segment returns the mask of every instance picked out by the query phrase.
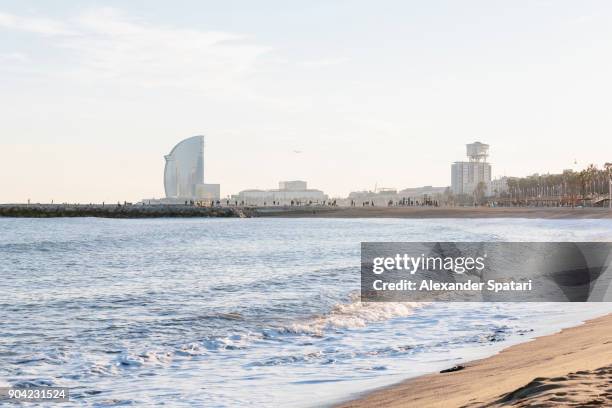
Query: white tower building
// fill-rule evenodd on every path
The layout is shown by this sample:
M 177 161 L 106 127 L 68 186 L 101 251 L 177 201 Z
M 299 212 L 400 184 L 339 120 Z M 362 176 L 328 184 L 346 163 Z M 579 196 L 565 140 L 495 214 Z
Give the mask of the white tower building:
M 487 161 L 489 145 L 479 142 L 476 142 L 466 145 L 466 151 L 469 161 L 461 161 L 453 163 L 451 167 L 451 189 L 454 194 L 473 194 L 480 182 L 484 182 L 487 189 L 490 184 L 492 172 L 491 166 Z

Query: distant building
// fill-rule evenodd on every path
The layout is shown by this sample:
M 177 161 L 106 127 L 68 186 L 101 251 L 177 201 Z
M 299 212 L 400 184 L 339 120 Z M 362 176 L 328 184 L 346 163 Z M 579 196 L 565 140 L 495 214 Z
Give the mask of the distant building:
M 390 201 L 394 203 L 409 200 L 421 203 L 430 200 L 435 200 L 441 203 L 444 199 L 443 195 L 448 187 L 444 187 L 422 186 L 424 187 L 408 188 L 398 191 L 394 188 L 379 188 L 375 191 L 359 191 L 351 192 L 346 199 L 339 201 L 343 205 L 350 205 L 352 201 L 359 205 L 364 202 L 373 203 L 378 206 L 387 206 Z
M 487 161 L 489 145 L 478 142 L 465 145 L 469 161 L 459 161 L 452 164 L 451 169 L 451 190 L 455 195 L 464 194 L 473 194 L 480 182 L 484 182 L 487 190 L 490 186 L 492 172 L 491 166 Z
M 279 189 L 264 190 L 254 189 L 244 190 L 231 198 L 235 201 L 242 202 L 248 205 L 273 205 L 273 203 L 284 205 L 292 204 L 291 202 L 304 204 L 311 203 L 322 203 L 328 200 L 328 196 L 320 190 L 314 189 L 308 189 L 306 181 L 283 181 L 279 182 Z
M 393 188 L 379 188 L 374 191 L 370 191 L 366 190 L 360 191 L 350 192 L 348 196 L 349 199 L 361 201 L 366 200 L 385 200 L 389 198 L 393 199 L 397 198 L 397 189 Z
M 407 198 L 419 198 L 425 196 L 432 197 L 441 195 L 445 193 L 448 187 L 423 186 L 424 187 L 408 188 L 404 189 L 398 192 L 399 196 Z
M 397 189 L 395 188 L 390 188 L 380 187 L 382 188 L 378 188 L 376 192 L 380 195 L 392 195 L 397 194 Z
M 204 182 L 204 149 L 205 143 L 204 136 L 193 136 L 182 141 L 175 145 L 168 155 L 164 156 L 165 160 L 164 177 L 164 188 L 166 197 L 161 199 L 143 199 L 141 202 L 151 204 L 182 204 L 186 201 L 211 201 L 220 199 L 220 184 L 208 184 Z
M 294 180 L 296 181 L 280 181 L 279 184 L 279 190 L 285 190 L 294 191 L 307 190 L 307 182 L 298 180 Z
M 197 201 L 206 200 L 216 200 L 220 198 L 220 184 L 208 184 L 204 182 L 204 149 L 205 143 L 204 136 L 193 136 L 178 143 L 165 158 L 166 162 L 164 172 L 164 186 L 167 199 L 180 201 L 187 200 L 193 200 Z
M 491 180 L 488 190 L 490 195 L 499 196 L 508 192 L 509 191 L 508 182 L 508 177 L 504 176 L 493 180 Z

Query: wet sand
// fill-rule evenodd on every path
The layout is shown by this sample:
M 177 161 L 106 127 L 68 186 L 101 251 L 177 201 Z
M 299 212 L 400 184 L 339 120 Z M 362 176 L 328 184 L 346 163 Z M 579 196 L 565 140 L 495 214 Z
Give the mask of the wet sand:
M 564 330 L 556 334 L 541 337 L 529 342 L 510 347 L 491 357 L 464 364 L 462 369 L 445 373 L 437 373 L 411 379 L 399 384 L 378 390 L 353 401 L 339 404 L 343 408 L 388 407 L 498 407 L 504 406 L 523 407 L 553 407 L 566 406 L 597 407 L 612 406 L 612 314 L 589 321 L 582 325 Z
M 340 207 L 266 207 L 255 209 L 253 215 L 261 217 L 301 217 L 356 218 L 527 218 L 550 219 L 595 219 L 612 218 L 612 210 L 605 208 L 559 208 L 551 207 L 509 208 L 466 207 Z

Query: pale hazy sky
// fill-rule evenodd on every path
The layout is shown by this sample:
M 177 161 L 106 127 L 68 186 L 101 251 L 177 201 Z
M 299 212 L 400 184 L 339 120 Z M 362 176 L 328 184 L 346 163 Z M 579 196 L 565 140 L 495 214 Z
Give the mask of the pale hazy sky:
M 163 156 L 180 140 L 199 133 L 207 136 L 205 180 L 221 184 L 222 196 L 248 188 L 274 188 L 282 179 L 302 179 L 332 195 L 345 195 L 352 190 L 450 184 L 450 163 L 465 158 L 465 144 L 477 140 L 490 144 L 494 176 L 554 172 L 574 166 L 612 161 L 612 2 L 606 1 L 185 1 L 16 1 L 0 2 L 0 202 L 49 201 L 111 202 L 163 196 Z

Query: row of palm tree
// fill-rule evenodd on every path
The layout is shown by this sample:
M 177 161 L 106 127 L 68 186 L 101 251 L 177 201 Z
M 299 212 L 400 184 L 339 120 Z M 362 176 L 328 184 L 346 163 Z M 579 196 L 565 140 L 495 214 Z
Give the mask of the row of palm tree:
M 543 175 L 537 174 L 521 178 L 512 177 L 507 180 L 508 188 L 508 192 L 500 195 L 511 198 L 524 199 L 550 197 L 571 197 L 590 198 L 609 193 L 612 177 L 612 163 L 606 163 L 601 170 L 593 163 L 580 171 L 566 170 L 560 174 L 547 174 Z

